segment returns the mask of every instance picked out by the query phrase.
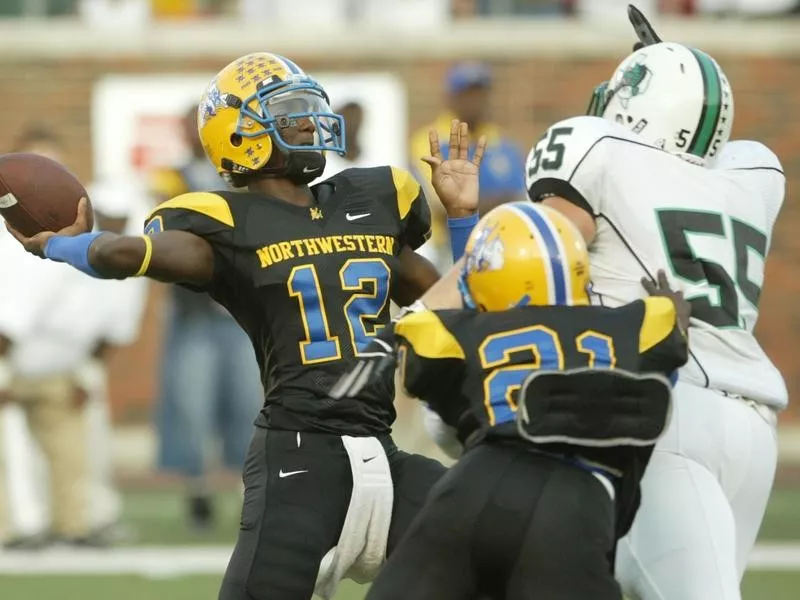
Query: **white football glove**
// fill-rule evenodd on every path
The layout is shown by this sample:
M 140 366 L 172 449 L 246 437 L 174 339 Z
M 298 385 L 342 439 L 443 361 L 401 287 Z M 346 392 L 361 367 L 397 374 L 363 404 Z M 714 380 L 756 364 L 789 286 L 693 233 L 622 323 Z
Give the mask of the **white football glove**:
M 344 397 L 357 397 L 367 385 L 375 381 L 379 381 L 395 370 L 396 362 L 395 350 L 388 342 L 376 337 L 370 343 L 364 351 L 360 354 L 354 367 L 342 376 L 333 386 L 329 392 L 329 396 L 334 399 L 340 399 Z

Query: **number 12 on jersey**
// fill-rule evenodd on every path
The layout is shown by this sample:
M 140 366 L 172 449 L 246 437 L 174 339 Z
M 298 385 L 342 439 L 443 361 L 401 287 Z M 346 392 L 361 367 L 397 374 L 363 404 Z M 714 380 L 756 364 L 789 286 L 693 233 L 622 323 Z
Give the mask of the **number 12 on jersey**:
M 341 290 L 354 292 L 342 308 L 347 323 L 354 351 L 357 355 L 382 326 L 374 323 L 370 329 L 367 322 L 377 320 L 389 300 L 390 279 L 391 275 L 388 265 L 382 259 L 349 259 L 339 271 Z M 312 364 L 333 361 L 341 358 L 339 335 L 332 335 L 330 328 L 322 291 L 316 269 L 313 263 L 294 267 L 289 276 L 287 283 L 290 296 L 297 298 L 306 339 L 299 343 L 302 364 Z M 372 282 L 372 291 L 366 286 Z

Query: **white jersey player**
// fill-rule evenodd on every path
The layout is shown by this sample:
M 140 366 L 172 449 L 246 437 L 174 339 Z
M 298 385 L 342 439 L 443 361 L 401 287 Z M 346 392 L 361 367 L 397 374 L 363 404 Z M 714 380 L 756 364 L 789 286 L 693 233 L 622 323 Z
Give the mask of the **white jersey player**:
M 642 47 L 623 61 L 610 82 L 596 90 L 590 116 L 568 119 L 551 127 L 529 153 L 527 168 L 530 199 L 557 207 L 572 217 L 590 243 L 591 275 L 595 302 L 615 307 L 643 296 L 640 280 L 664 268 L 674 289 L 681 289 L 692 304 L 689 363 L 680 372 L 674 395 L 675 408 L 669 429 L 656 448 L 642 484 L 642 504 L 631 531 L 618 547 L 617 572 L 627 597 L 645 600 L 739 600 L 739 583 L 757 535 L 771 489 L 777 460 L 776 413 L 788 404 L 784 381 L 753 335 L 772 229 L 784 197 L 785 178 L 778 158 L 761 143 L 728 140 L 734 117 L 733 95 L 727 79 L 715 61 L 701 51 L 671 42 Z

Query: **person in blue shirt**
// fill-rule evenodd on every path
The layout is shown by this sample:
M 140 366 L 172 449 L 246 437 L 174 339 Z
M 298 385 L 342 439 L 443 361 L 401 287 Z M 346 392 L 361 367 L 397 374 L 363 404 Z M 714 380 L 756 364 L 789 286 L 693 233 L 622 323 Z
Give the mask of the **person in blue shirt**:
M 431 169 L 420 159 L 429 153 L 429 138 L 431 130 L 435 130 L 441 140 L 448 139 L 453 119 L 468 123 L 472 141 L 485 137 L 487 141 L 487 148 L 479 170 L 480 194 L 479 212 L 483 214 L 503 203 L 525 199 L 524 154 L 513 140 L 505 136 L 500 127 L 490 120 L 490 102 L 493 78 L 490 67 L 482 62 L 461 62 L 452 66 L 446 75 L 447 107 L 433 122 L 417 130 L 410 139 L 411 167 L 421 182 L 430 182 Z M 437 210 L 439 204 L 432 201 L 433 223 L 431 243 L 435 255 L 449 256 L 446 221 L 443 211 Z M 425 191 L 429 199 L 436 196 L 428 184 Z M 443 159 L 447 159 L 447 144 L 442 144 Z M 475 146 L 473 141 L 468 155 L 472 158 Z

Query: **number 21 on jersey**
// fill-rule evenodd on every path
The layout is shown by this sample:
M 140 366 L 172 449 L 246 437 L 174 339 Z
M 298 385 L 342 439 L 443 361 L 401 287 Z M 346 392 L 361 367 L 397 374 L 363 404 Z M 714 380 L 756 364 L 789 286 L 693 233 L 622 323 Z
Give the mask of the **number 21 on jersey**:
M 389 300 L 390 279 L 391 275 L 389 267 L 382 259 L 349 259 L 338 272 L 342 290 L 353 292 L 342 308 L 354 351 L 356 356 L 383 325 L 374 324 Z M 341 359 L 341 349 L 339 335 L 332 335 L 316 268 L 312 263 L 294 267 L 289 276 L 287 284 L 290 295 L 298 300 L 306 339 L 299 344 L 302 364 L 314 364 Z M 371 292 L 368 286 L 371 282 Z
M 517 408 L 512 395 L 519 390 L 527 377 L 535 370 L 564 370 L 564 359 L 561 339 L 555 331 L 542 325 L 538 325 L 489 335 L 480 346 L 478 351 L 482 367 L 486 370 L 495 369 L 484 381 L 484 401 L 490 425 L 505 423 L 514 419 Z M 613 341 L 611 337 L 592 330 L 586 330 L 573 341 L 579 351 L 587 355 L 587 366 L 595 368 L 615 368 L 616 362 Z M 520 364 L 511 364 L 513 354 L 527 351 L 533 355 L 533 359 Z

